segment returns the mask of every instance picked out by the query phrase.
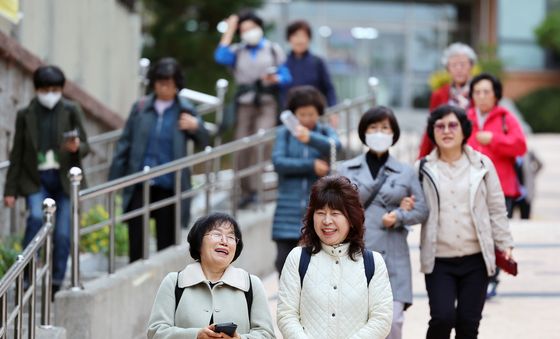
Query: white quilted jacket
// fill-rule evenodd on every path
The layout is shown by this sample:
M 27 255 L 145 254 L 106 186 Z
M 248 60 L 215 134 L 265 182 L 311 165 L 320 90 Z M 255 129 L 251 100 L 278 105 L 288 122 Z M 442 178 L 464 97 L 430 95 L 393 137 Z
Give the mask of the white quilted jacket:
M 386 267 L 380 254 L 374 251 L 375 271 L 368 289 L 365 275 L 362 256 L 358 256 L 357 261 L 352 261 L 348 255 L 348 243 L 335 247 L 324 245 L 320 252 L 312 256 L 303 284 L 301 289 L 298 268 L 302 247 L 297 247 L 290 252 L 282 271 L 279 288 L 277 318 L 279 329 L 285 339 L 319 338 L 324 339 L 360 338 L 377 339 L 385 339 L 391 329 L 393 297 Z

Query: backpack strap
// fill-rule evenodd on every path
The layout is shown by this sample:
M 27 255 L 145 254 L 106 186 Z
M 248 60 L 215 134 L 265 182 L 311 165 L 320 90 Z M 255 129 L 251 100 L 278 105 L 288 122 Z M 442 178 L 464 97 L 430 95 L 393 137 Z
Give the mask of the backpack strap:
M 422 157 L 420 160 L 418 174 L 418 178 L 420 183 L 422 184 L 423 178 L 424 177 L 423 168 L 425 164 L 427 161 L 426 157 Z
M 303 286 L 303 281 L 307 271 L 310 262 L 311 256 L 311 248 L 309 247 L 303 247 L 301 251 L 298 270 L 300 278 L 300 286 Z
M 505 135 L 507 135 L 509 131 L 506 121 L 506 115 L 505 113 L 501 115 L 502 125 L 502 130 Z
M 250 324 L 251 318 L 251 314 L 253 299 L 253 295 L 252 282 L 251 277 L 249 273 L 246 274 L 248 274 L 249 282 L 249 287 L 248 291 L 244 292 L 245 297 L 247 305 L 249 322 Z
M 368 286 L 374 274 L 375 270 L 375 264 L 374 257 L 372 252 L 368 250 L 365 250 L 362 252 L 363 256 L 363 262 L 364 266 L 367 285 Z
M 247 304 L 249 323 L 251 319 L 251 314 L 253 299 L 253 295 L 252 282 L 250 274 L 248 272 L 249 283 L 249 287 L 248 291 L 244 292 L 244 294 L 246 301 Z M 185 288 L 180 288 L 178 285 L 179 273 L 181 272 L 177 272 L 177 279 L 175 287 L 175 312 L 177 309 L 178 305 L 180 301 Z
M 374 274 L 375 270 L 375 263 L 372 251 L 366 250 L 362 251 L 366 281 L 368 286 Z M 301 252 L 298 271 L 300 278 L 300 286 L 303 286 L 303 281 L 308 268 L 311 257 L 311 247 L 304 247 Z
M 181 272 L 177 272 L 177 279 L 175 287 L 175 312 L 177 309 L 178 305 L 183 293 L 185 287 L 181 288 L 178 286 L 179 273 Z

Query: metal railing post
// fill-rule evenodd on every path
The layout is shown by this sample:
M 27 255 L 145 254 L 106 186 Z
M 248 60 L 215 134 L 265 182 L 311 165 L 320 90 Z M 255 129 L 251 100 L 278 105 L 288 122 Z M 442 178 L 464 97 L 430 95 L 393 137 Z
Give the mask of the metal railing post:
M 111 221 L 109 228 L 109 264 L 108 266 L 109 270 L 109 274 L 115 273 L 115 240 L 116 218 L 116 212 L 115 191 L 109 193 L 109 214 Z
M 71 236 L 71 257 L 72 261 L 71 284 L 71 288 L 80 288 L 79 265 L 79 242 L 80 238 L 79 231 L 79 190 L 81 181 L 83 177 L 81 168 L 73 167 L 69 171 L 68 176 L 71 183 L 71 219 L 72 223 Z
M 174 208 L 175 216 L 175 228 L 174 226 L 175 234 L 175 244 L 180 246 L 181 242 L 181 232 L 182 224 L 181 226 L 182 218 L 181 212 L 182 210 L 181 206 L 182 202 L 181 196 L 182 192 L 181 184 L 182 176 L 181 170 L 175 171 L 175 210 Z
M 48 232 L 45 244 L 45 264 L 48 268 L 45 273 L 43 278 L 42 295 L 42 301 L 41 324 L 46 326 L 50 324 L 51 296 L 51 275 L 52 259 L 51 255 L 52 243 L 52 232 Z M 43 212 L 44 224 L 54 225 L 54 218 L 56 210 L 56 204 L 54 200 L 49 198 L 43 200 Z
M 143 229 L 143 238 L 142 259 L 149 259 L 149 251 L 150 229 L 150 180 L 143 182 L 143 225 L 142 223 Z
M 221 132 L 224 119 L 225 103 L 225 97 L 227 93 L 229 82 L 225 79 L 219 79 L 216 83 L 216 93 L 220 103 L 216 110 L 215 117 L 215 121 L 219 131 Z M 214 160 L 214 175 L 217 177 L 221 167 L 221 157 L 219 157 Z M 221 134 L 222 133 L 218 132 L 214 139 L 214 146 L 219 146 L 222 142 Z
M 260 208 L 264 210 L 264 187 L 263 183 L 264 165 L 263 166 L 264 158 L 264 153 L 267 147 L 267 143 L 259 143 L 257 146 L 257 163 L 259 167 L 257 183 L 257 204 Z M 260 136 L 264 136 L 266 131 L 263 129 L 259 129 L 257 133 Z

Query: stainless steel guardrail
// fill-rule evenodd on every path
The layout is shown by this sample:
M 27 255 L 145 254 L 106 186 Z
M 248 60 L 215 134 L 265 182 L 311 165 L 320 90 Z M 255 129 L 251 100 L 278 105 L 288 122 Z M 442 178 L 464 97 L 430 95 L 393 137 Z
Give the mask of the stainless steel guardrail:
M 212 194 L 217 191 L 230 191 L 230 210 L 233 215 L 237 214 L 238 183 L 241 178 L 263 174 L 266 168 L 270 166 L 270 159 L 265 159 L 265 148 L 267 143 L 275 141 L 276 127 L 267 131 L 261 130 L 257 134 L 214 147 L 207 147 L 204 151 L 156 167 L 79 191 L 81 176 L 81 169 L 72 168 L 69 175 L 72 183 L 71 201 L 72 207 L 72 235 L 71 249 L 72 267 L 71 286 L 81 287 L 79 264 L 79 237 L 108 226 L 109 230 L 109 273 L 115 272 L 115 224 L 139 216 L 143 216 L 143 233 L 149 235 L 149 217 L 152 210 L 175 204 L 175 243 L 179 244 L 181 240 L 180 205 L 182 199 L 191 198 L 199 194 L 204 194 L 205 213 L 209 213 L 212 207 L 210 203 Z M 357 136 L 356 126 L 361 115 L 366 109 L 374 105 L 375 97 L 373 93 L 351 100 L 346 100 L 340 104 L 328 109 L 324 117 L 326 119 L 332 116 L 338 116 L 338 132 L 345 149 L 346 157 L 362 152 L 362 143 L 355 143 Z M 80 206 L 89 200 L 107 195 L 108 219 L 80 229 Z M 117 215 L 116 210 L 116 196 L 121 189 L 139 184 L 144 186 L 143 207 Z M 152 179 L 170 173 L 175 175 L 175 194 L 169 198 L 150 203 L 149 184 Z M 182 169 L 203 166 L 205 180 L 186 191 L 182 191 L 180 186 Z M 255 146 L 257 154 L 257 164 L 244 169 L 237 170 L 235 153 Z M 224 158 L 232 156 L 233 175 L 228 178 L 220 174 L 215 164 Z M 143 246 L 143 259 L 149 258 L 149 236 L 145 236 Z M 257 189 L 258 202 L 262 204 L 264 187 L 260 179 Z
M 24 250 L 0 281 L 0 338 L 9 338 L 8 331 L 13 330 L 13 338 L 22 338 L 25 328 L 27 332 L 27 338 L 34 339 L 37 321 L 36 316 L 38 304 L 38 288 L 41 288 L 40 298 L 41 302 L 40 321 L 40 326 L 49 326 L 51 310 L 51 279 L 52 259 L 51 255 L 52 243 L 52 234 L 54 226 L 54 218 L 56 207 L 54 199 L 46 198 L 43 203 L 44 224 L 28 246 Z M 8 301 L 14 297 L 14 306 L 10 309 Z M 24 314 L 27 314 L 27 324 L 24 325 Z

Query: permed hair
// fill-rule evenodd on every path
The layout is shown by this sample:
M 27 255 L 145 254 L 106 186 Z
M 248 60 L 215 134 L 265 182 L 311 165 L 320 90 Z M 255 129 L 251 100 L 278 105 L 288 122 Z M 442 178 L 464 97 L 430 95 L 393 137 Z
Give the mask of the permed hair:
M 287 96 L 287 108 L 295 114 L 296 110 L 301 107 L 310 106 L 314 106 L 319 114 L 323 116 L 326 104 L 323 96 L 315 87 L 308 85 L 304 85 L 302 86 L 297 86 L 290 89 Z
M 364 211 L 359 199 L 357 186 L 344 176 L 330 175 L 321 178 L 312 186 L 309 203 L 305 216 L 303 220 L 302 234 L 300 245 L 311 248 L 313 254 L 318 253 L 321 249 L 321 241 L 314 228 L 314 214 L 317 209 L 321 209 L 325 207 L 341 211 L 349 222 L 350 229 L 345 241 L 350 243 L 349 247 L 348 254 L 352 260 L 356 260 L 356 255 L 362 252 L 365 246 L 363 238 L 365 231 L 364 223 L 365 219 Z
M 475 64 L 477 60 L 477 56 L 473 49 L 469 45 L 459 42 L 455 42 L 448 46 L 444 51 L 442 56 L 441 61 L 444 67 L 447 67 L 450 58 L 455 55 L 464 55 L 468 57 L 471 63 L 471 66 Z

